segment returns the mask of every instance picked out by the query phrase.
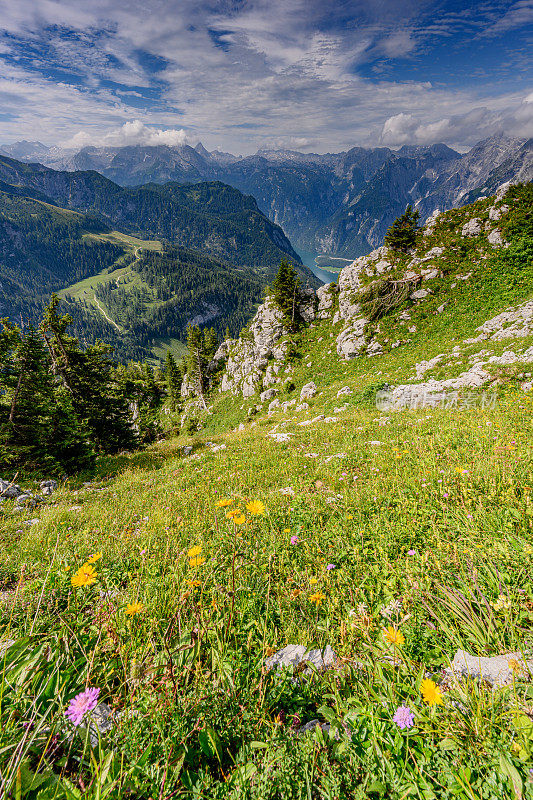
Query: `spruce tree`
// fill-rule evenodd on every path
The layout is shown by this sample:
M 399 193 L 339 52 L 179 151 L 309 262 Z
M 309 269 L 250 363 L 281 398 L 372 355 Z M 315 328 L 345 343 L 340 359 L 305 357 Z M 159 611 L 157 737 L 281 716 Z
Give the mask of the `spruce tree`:
M 410 249 L 415 246 L 418 234 L 418 228 L 419 210 L 413 211 L 411 205 L 408 205 L 404 214 L 398 217 L 388 229 L 384 239 L 384 244 L 394 250 L 401 252 L 406 252 Z
M 211 361 L 218 347 L 218 337 L 214 328 L 212 327 L 209 329 L 204 329 L 204 349 L 205 357 L 207 361 Z
M 272 284 L 272 296 L 274 301 L 282 313 L 284 322 L 291 330 L 295 330 L 301 322 L 298 310 L 300 298 L 300 281 L 292 263 L 285 259 L 280 262 L 278 273 Z
M 205 409 L 207 408 L 205 400 L 207 357 L 206 359 L 204 338 L 201 331 L 198 326 L 191 326 L 189 325 L 187 329 L 187 345 L 188 349 L 187 362 L 187 374 L 190 382 L 193 386 L 201 400 Z
M 174 411 L 178 410 L 181 396 L 182 373 L 175 360 L 170 350 L 168 350 L 165 361 L 165 377 L 167 392 L 170 402 L 171 409 Z

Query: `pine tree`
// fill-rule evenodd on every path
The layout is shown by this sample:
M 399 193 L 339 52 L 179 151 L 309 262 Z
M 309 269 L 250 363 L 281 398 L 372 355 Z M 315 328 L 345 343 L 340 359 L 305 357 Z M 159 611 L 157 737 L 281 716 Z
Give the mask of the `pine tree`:
M 173 356 L 170 350 L 168 350 L 165 361 L 165 377 L 168 396 L 170 400 L 171 410 L 176 411 L 179 406 L 181 394 L 182 373 Z
M 291 330 L 295 330 L 301 322 L 298 310 L 300 298 L 300 281 L 292 263 L 285 259 L 280 262 L 278 273 L 272 284 L 272 296 L 276 304 L 283 314 L 283 319 L 285 323 Z
M 404 214 L 398 217 L 389 228 L 384 239 L 384 244 L 396 251 L 405 252 L 415 246 L 418 234 L 418 228 L 419 210 L 413 211 L 411 205 L 408 205 Z
M 204 329 L 204 349 L 205 357 L 207 361 L 211 361 L 218 347 L 218 337 L 214 328 L 212 327 L 209 329 Z
M 188 349 L 187 362 L 187 374 L 190 382 L 194 387 L 203 404 L 204 408 L 207 408 L 205 400 L 207 359 L 206 359 L 204 339 L 202 332 L 198 326 L 188 326 L 187 331 L 187 345 Z

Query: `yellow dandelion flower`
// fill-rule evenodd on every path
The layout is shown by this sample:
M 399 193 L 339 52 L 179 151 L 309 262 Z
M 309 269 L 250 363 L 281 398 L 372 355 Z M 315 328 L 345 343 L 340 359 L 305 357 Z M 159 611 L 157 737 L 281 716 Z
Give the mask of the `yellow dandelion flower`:
M 235 501 L 231 498 L 225 497 L 227 498 L 222 498 L 215 503 L 216 508 L 217 507 L 226 507 L 230 505 Z
M 352 520 L 353 518 L 353 514 L 352 516 L 351 514 L 347 516 L 347 520 Z
M 255 516 L 264 514 L 265 508 L 264 503 L 256 500 L 257 501 L 252 501 L 247 504 L 246 508 L 250 514 Z
M 283 533 L 286 534 L 290 533 L 291 531 L 291 529 L 289 528 L 285 528 L 284 530 L 283 528 Z
M 235 509 L 228 510 L 226 513 L 226 517 L 229 519 L 233 519 L 234 517 L 242 515 L 242 511 L 238 508 L 233 508 Z
M 93 553 L 89 558 L 86 563 L 88 564 L 92 564 L 101 559 L 102 555 L 101 551 L 96 553 Z
M 405 642 L 405 638 L 401 631 L 397 630 L 392 626 L 387 627 L 389 628 L 382 629 L 382 635 L 391 645 L 401 647 Z
M 189 550 L 187 554 L 188 558 L 193 558 L 199 555 L 202 551 L 202 545 L 195 545 Z
M 422 682 L 420 687 L 423 700 L 430 706 L 439 705 L 443 704 L 443 697 L 441 691 L 434 681 L 430 679 L 424 679 Z
M 189 567 L 198 567 L 204 564 L 206 560 L 203 556 L 198 555 L 189 559 Z
M 318 582 L 317 578 L 313 578 L 315 577 L 311 578 L 309 582 L 311 586 L 312 585 L 317 584 Z
M 456 473 L 460 475 L 465 475 L 469 473 L 469 472 L 466 468 L 462 467 L 456 467 L 455 470 Z
M 241 525 L 245 523 L 246 521 L 246 517 L 242 514 L 238 514 L 240 515 L 235 515 L 233 518 L 233 522 L 237 525 Z
M 131 603 L 127 605 L 125 613 L 129 616 L 133 616 L 142 612 L 145 610 L 145 607 L 142 603 L 137 602 Z
M 72 576 L 71 581 L 72 586 L 77 587 L 82 587 L 90 585 L 96 582 L 96 578 L 97 576 L 93 566 L 86 562 L 83 566 L 78 569 L 76 573 Z
M 310 601 L 315 603 L 318 607 L 323 600 L 325 599 L 325 595 L 321 592 L 317 592 L 309 597 Z

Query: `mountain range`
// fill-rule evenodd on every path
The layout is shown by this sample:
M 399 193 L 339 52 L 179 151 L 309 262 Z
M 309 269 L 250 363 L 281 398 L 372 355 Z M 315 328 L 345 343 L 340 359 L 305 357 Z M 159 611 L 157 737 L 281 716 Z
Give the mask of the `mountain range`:
M 215 181 L 191 185 L 168 183 L 123 188 L 94 171 L 65 172 L 0 156 L 0 314 L 20 323 L 36 320 L 52 292 L 58 292 L 74 318 L 76 333 L 83 339 L 101 338 L 115 346 L 120 359 L 147 357 L 165 344 L 177 345 L 185 339 L 187 324 L 211 324 L 222 334 L 228 328 L 236 334 L 247 322 L 261 298 L 262 289 L 276 274 L 281 258 L 291 259 L 305 284 L 318 287 L 320 281 L 304 266 L 281 229 L 260 212 L 254 199 L 232 187 Z
M 464 155 L 441 143 L 427 146 L 405 145 L 396 151 L 384 147 L 368 148 L 356 147 L 341 153 L 314 154 L 287 150 L 262 150 L 251 156 L 238 156 L 218 151 L 209 152 L 203 145 L 161 146 L 85 147 L 78 151 L 46 146 L 39 142 L 22 141 L 0 147 L 0 153 L 25 161 L 36 161 L 62 171 L 94 170 L 121 186 L 132 187 L 148 183 L 220 181 L 254 197 L 260 210 L 282 229 L 299 251 L 354 258 L 379 245 L 388 227 L 409 203 L 418 208 L 423 222 L 437 209 L 444 210 L 471 202 L 481 195 L 489 194 L 506 180 L 527 181 L 533 179 L 533 140 L 511 138 L 501 134 L 480 142 Z

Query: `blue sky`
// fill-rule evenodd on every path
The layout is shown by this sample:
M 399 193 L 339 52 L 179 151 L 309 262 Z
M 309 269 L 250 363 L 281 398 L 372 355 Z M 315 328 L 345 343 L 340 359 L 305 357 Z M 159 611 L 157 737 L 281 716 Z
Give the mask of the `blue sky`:
M 533 135 L 533 86 L 531 63 L 533 20 L 533 0 L 488 0 L 481 2 L 442 0 L 161 0 L 6 0 L 0 0 L 0 143 L 26 138 L 64 146 L 197 143 L 238 153 L 250 153 L 262 147 L 285 147 L 317 152 L 336 151 L 356 145 L 371 146 L 442 141 L 462 149 L 498 131 L 521 137 Z

